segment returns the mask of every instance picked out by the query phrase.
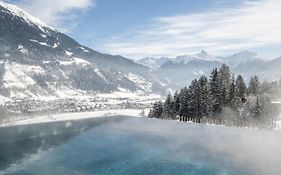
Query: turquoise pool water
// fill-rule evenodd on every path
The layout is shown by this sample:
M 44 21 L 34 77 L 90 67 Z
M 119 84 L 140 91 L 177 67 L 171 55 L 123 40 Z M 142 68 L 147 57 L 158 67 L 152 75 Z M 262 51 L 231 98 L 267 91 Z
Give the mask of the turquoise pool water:
M 269 132 L 244 129 L 231 128 L 192 124 L 137 118 L 129 118 L 121 117 L 100 122 L 99 119 L 89 120 L 79 123 L 64 123 L 55 127 L 50 123 L 45 126 L 44 131 L 37 136 L 27 137 L 23 139 L 13 139 L 0 144 L 1 151 L 0 158 L 0 174 L 27 175 L 123 175 L 129 174 L 136 175 L 147 175 L 151 174 L 160 175 L 166 174 L 179 175 L 183 174 L 190 175 L 236 175 L 281 174 L 281 134 L 277 132 Z M 29 134 L 33 132 L 38 133 L 38 127 L 28 132 Z M 52 129 L 52 132 L 45 132 Z

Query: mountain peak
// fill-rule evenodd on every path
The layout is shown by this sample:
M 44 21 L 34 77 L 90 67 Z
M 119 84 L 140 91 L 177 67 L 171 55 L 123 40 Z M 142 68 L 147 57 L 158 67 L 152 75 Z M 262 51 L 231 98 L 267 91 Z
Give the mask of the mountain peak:
M 214 58 L 214 56 L 210 54 L 206 51 L 205 50 L 201 50 L 201 52 L 195 55 L 201 58 Z
M 228 64 L 234 66 L 232 67 L 236 67 L 242 64 L 244 64 L 250 61 L 260 61 L 263 59 L 258 58 L 258 53 L 249 51 L 241 51 L 243 52 L 239 52 L 230 56 L 225 57 L 221 58 L 226 61 Z
M 0 9 L 1 7 L 7 10 L 7 12 L 14 16 L 16 16 L 20 18 L 26 22 L 31 25 L 34 25 L 38 26 L 41 30 L 46 31 L 42 28 L 48 28 L 53 30 L 53 28 L 49 26 L 37 18 L 31 15 L 23 10 L 17 6 L 13 4 L 0 1 Z
M 233 56 L 240 57 L 238 56 L 250 57 L 254 57 L 258 55 L 256 52 L 246 51 L 241 51 L 243 52 L 239 52 L 233 55 Z
M 57 98 L 67 98 L 88 92 L 90 93 L 95 92 L 110 93 L 114 91 L 120 91 L 120 87 L 129 91 L 150 93 L 163 90 L 159 80 L 151 76 L 146 67 L 139 65 L 124 57 L 100 53 L 82 45 L 70 37 L 51 28 L 39 20 L 33 17 L 13 4 L 5 3 L 0 0 L 0 56 L 0 99 L 2 95 L 8 98 L 41 98 L 41 96 L 51 96 Z
M 220 63 L 220 60 L 216 57 L 210 54 L 206 51 L 205 50 L 201 50 L 201 52 L 197 54 L 191 55 L 185 55 L 179 56 L 174 59 L 173 60 L 174 63 L 182 63 L 186 64 L 191 61 L 195 60 L 200 61 L 212 61 L 210 62 L 219 61 Z
M 155 70 L 165 63 L 169 61 L 171 59 L 167 57 L 153 58 L 155 57 L 147 57 L 136 61 L 137 63 L 148 67 L 154 70 Z
M 202 51 L 198 54 L 204 55 L 208 55 L 209 53 L 205 50 L 200 50 Z

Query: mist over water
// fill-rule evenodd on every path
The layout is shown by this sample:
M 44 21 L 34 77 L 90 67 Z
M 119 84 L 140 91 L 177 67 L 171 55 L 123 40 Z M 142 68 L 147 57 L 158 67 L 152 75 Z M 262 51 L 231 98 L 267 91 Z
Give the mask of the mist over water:
M 149 135 L 156 139 L 149 143 L 149 147 L 152 145 L 156 147 L 165 148 L 168 160 L 185 161 L 190 158 L 191 163 L 198 162 L 201 164 L 211 165 L 222 169 L 229 167 L 241 170 L 241 172 L 253 174 L 281 174 L 281 169 L 280 165 L 281 159 L 281 133 L 277 132 L 271 132 L 258 130 L 205 125 L 203 124 L 190 124 L 165 121 L 151 120 L 152 121 L 142 120 L 138 121 L 134 120 L 127 120 L 119 125 L 115 125 L 112 127 L 125 132 L 132 132 L 136 134 L 140 134 Z M 139 149 L 143 149 L 146 142 L 140 145 Z
M 49 149 L 45 149 L 35 152 L 27 152 L 24 157 L 14 161 L 13 165 L 1 170 L 1 174 L 100 174 L 190 174 L 199 175 L 203 174 L 248 175 L 265 175 L 263 174 L 278 175 L 281 173 L 281 168 L 280 164 L 281 160 L 281 133 L 250 129 L 232 128 L 199 124 L 193 124 L 141 118 L 124 118 L 121 120 L 115 120 L 104 122 L 100 125 L 95 125 L 90 129 L 70 137 L 65 133 L 68 139 L 61 139 L 54 144 L 50 144 Z M 45 142 L 50 142 L 52 136 L 48 136 Z M 58 138 L 63 138 L 62 135 Z

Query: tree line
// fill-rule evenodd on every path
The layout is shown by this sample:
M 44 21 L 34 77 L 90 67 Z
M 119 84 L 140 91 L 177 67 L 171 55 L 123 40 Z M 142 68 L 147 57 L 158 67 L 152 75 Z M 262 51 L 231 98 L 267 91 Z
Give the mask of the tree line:
M 275 104 L 271 103 L 271 96 L 277 95 L 279 87 L 277 82 L 266 82 L 260 83 L 259 77 L 255 76 L 251 77 L 248 86 L 246 84 L 242 75 L 235 76 L 235 75 L 231 73 L 229 68 L 225 63 L 219 69 L 215 68 L 213 69 L 209 78 L 202 76 L 198 79 L 194 79 L 191 83 L 189 87 L 185 87 L 173 94 L 169 93 L 164 102 L 160 101 L 154 103 L 148 117 L 161 119 L 184 120 L 184 121 L 189 120 L 202 123 L 203 122 L 210 122 L 219 124 L 243 126 L 258 126 L 262 127 L 267 126 L 273 126 L 279 113 L 278 107 Z

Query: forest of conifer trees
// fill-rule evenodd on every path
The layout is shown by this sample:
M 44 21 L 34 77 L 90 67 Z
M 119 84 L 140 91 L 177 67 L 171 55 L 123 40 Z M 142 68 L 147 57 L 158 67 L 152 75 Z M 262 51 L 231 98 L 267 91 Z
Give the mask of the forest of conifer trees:
M 191 83 L 189 87 L 185 87 L 173 94 L 169 93 L 164 102 L 160 101 L 154 103 L 153 107 L 150 111 L 149 116 L 151 118 L 166 119 L 186 121 L 191 121 L 199 123 L 212 123 L 233 126 L 239 126 L 243 127 L 247 126 L 260 127 L 274 127 L 277 118 L 279 114 L 279 107 L 271 101 L 272 97 L 279 95 L 280 83 L 276 82 L 266 82 L 260 83 L 259 79 L 256 75 L 250 79 L 247 87 L 242 75 L 235 76 L 235 75 L 231 73 L 229 67 L 224 63 L 220 69 L 214 68 L 211 73 L 210 77 L 202 76 L 198 79 L 194 79 Z

